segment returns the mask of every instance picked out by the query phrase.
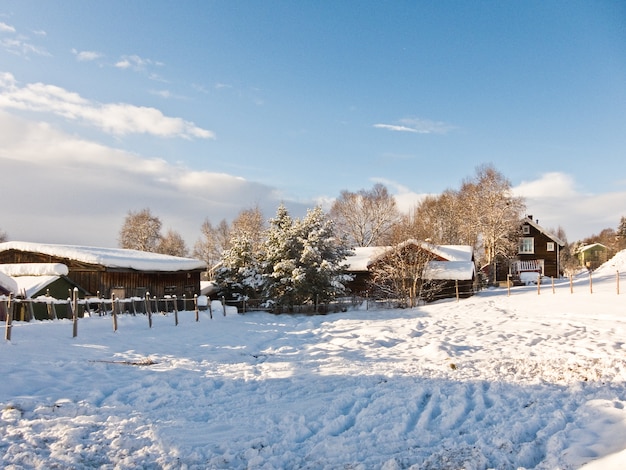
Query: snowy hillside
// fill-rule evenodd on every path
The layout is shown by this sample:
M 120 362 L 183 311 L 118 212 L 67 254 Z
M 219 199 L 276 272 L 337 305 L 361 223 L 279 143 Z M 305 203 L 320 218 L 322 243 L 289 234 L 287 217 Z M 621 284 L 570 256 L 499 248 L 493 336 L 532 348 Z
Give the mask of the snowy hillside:
M 490 290 L 460 302 L 451 300 L 404 310 L 358 311 L 322 316 L 276 316 L 264 313 L 222 315 L 217 303 L 212 321 L 206 312 L 196 324 L 193 312 L 180 312 L 177 327 L 172 316 L 155 315 L 152 330 L 144 316 L 122 316 L 114 334 L 110 316 L 80 319 L 78 337 L 73 339 L 69 320 L 14 324 L 12 342 L 0 341 L 0 387 L 0 463 L 4 468 L 333 469 L 507 469 L 526 468 L 549 469 L 601 468 L 626 468 L 626 251 L 593 273 L 593 294 L 587 275 L 576 278 L 572 294 L 567 280 L 552 286 L 535 286 Z M 616 270 L 621 272 L 621 294 L 617 294 Z

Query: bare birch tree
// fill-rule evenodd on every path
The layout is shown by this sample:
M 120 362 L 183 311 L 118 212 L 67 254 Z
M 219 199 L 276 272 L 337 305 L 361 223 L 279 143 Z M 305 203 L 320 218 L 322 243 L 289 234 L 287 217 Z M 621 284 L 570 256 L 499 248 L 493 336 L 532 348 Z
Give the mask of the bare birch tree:
M 165 236 L 161 237 L 156 250 L 159 253 L 173 256 L 184 257 L 188 256 L 188 250 L 185 242 L 181 235 L 173 229 L 169 229 Z
M 363 247 L 387 244 L 393 227 L 399 221 L 399 213 L 395 200 L 384 185 L 376 183 L 371 190 L 361 190 L 357 192 L 342 191 L 339 198 L 331 205 L 330 216 L 334 221 L 339 234 L 344 235 L 352 245 Z
M 156 252 L 161 236 L 160 232 L 162 224 L 160 219 L 152 214 L 149 207 L 137 212 L 129 211 L 121 228 L 118 241 L 120 248 L 132 249 L 149 252 Z
M 222 220 L 216 227 L 206 218 L 201 227 L 201 236 L 196 242 L 193 249 L 193 256 L 198 259 L 205 261 L 209 269 L 206 278 L 212 278 L 212 269 L 220 262 L 223 252 L 230 247 L 230 228 L 226 220 Z
M 511 256 L 517 249 L 520 222 L 525 210 L 525 204 L 523 199 L 513 195 L 510 181 L 491 165 L 484 165 L 477 168 L 474 178 L 463 182 L 459 195 L 463 202 L 464 212 L 458 215 L 462 233 L 468 240 L 476 236 L 471 244 L 476 248 L 482 245 L 485 264 L 492 264 L 497 255 Z
M 409 240 L 385 248 L 381 247 L 381 251 L 370 269 L 371 274 L 370 287 L 373 293 L 388 298 L 397 299 L 402 306 L 412 307 L 416 306 L 420 297 L 423 283 L 423 274 L 426 264 L 434 258 L 433 253 L 427 248 L 430 244 Z

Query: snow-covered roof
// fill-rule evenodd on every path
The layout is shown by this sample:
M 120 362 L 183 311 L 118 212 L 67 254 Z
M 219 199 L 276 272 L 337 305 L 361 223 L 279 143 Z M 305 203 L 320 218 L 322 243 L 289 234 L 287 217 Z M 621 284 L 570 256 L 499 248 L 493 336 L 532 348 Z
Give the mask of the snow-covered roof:
M 201 270 L 206 269 L 206 263 L 200 260 L 146 252 L 135 250 L 82 246 L 37 243 L 27 242 L 11 241 L 0 244 L 0 252 L 4 251 L 13 250 L 32 252 L 69 259 L 86 263 L 100 265 L 111 268 L 126 268 L 141 271 L 163 271 L 167 272 L 178 271 Z
M 587 251 L 593 248 L 599 248 L 607 249 L 609 248 L 600 243 L 592 243 L 594 244 L 584 245 L 582 246 L 577 249 L 577 252 L 582 252 Z
M 423 273 L 423 278 L 429 280 L 457 280 L 461 281 L 468 280 L 472 280 L 475 274 L 475 266 L 473 261 L 429 261 L 425 267 Z
M 548 232 L 536 222 L 532 218 L 530 215 L 522 220 L 522 223 L 526 223 L 532 226 L 537 230 L 555 242 L 561 247 L 565 246 L 565 242 L 553 234 Z
M 471 246 L 467 245 L 435 245 L 431 243 L 418 241 L 413 239 L 410 239 L 400 244 L 401 247 L 413 244 L 442 258 L 448 262 L 456 261 L 463 262 L 473 262 L 473 250 Z M 357 247 L 353 249 L 354 254 L 346 259 L 348 266 L 348 271 L 353 272 L 363 272 L 368 271 L 369 266 L 386 253 L 395 247 L 390 246 L 376 246 L 372 247 Z
M 13 278 L 17 284 L 17 295 L 21 295 L 25 294 L 25 298 L 30 298 L 38 292 L 45 288 L 60 278 L 58 275 L 39 275 L 37 276 L 20 276 Z
M 0 272 L 12 277 L 21 276 L 42 276 L 49 275 L 64 276 L 68 275 L 69 271 L 68 267 L 61 263 L 17 263 L 13 264 L 0 264 Z
M 9 293 L 14 293 L 12 294 L 17 295 L 18 291 L 18 286 L 16 281 L 12 278 L 6 274 L 0 271 L 0 285 L 3 289 Z

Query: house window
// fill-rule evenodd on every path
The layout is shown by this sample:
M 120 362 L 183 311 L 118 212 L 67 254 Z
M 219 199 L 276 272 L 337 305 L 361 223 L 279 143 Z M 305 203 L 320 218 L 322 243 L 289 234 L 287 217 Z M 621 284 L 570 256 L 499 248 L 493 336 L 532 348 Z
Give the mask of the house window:
M 534 238 L 532 237 L 524 237 L 520 239 L 519 248 L 519 253 L 522 254 L 533 254 L 534 252 Z
M 547 242 L 547 251 L 551 252 L 555 250 L 555 246 L 554 242 Z
M 522 227 L 522 231 L 524 235 L 526 235 L 530 234 L 530 226 L 528 225 L 523 225 Z

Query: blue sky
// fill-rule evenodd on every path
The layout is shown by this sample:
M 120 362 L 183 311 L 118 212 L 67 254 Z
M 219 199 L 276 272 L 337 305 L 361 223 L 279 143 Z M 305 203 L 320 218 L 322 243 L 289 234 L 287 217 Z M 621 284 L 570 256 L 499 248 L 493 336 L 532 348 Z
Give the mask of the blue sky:
M 526 197 L 528 209 L 546 227 L 563 226 L 571 242 L 617 225 L 626 208 L 626 4 L 618 1 L 491 2 L 369 2 L 51 1 L 7 0 L 0 5 L 0 162 L 4 182 L 0 187 L 3 217 L 0 226 L 11 239 L 114 246 L 126 212 L 149 207 L 167 227 L 180 231 L 190 247 L 198 237 L 203 220 L 231 219 L 241 210 L 258 204 L 269 217 L 282 201 L 297 215 L 318 203 L 327 204 L 344 189 L 355 191 L 383 181 L 405 209 L 426 195 L 457 187 L 481 165 L 489 162 L 510 179 L 517 194 Z

